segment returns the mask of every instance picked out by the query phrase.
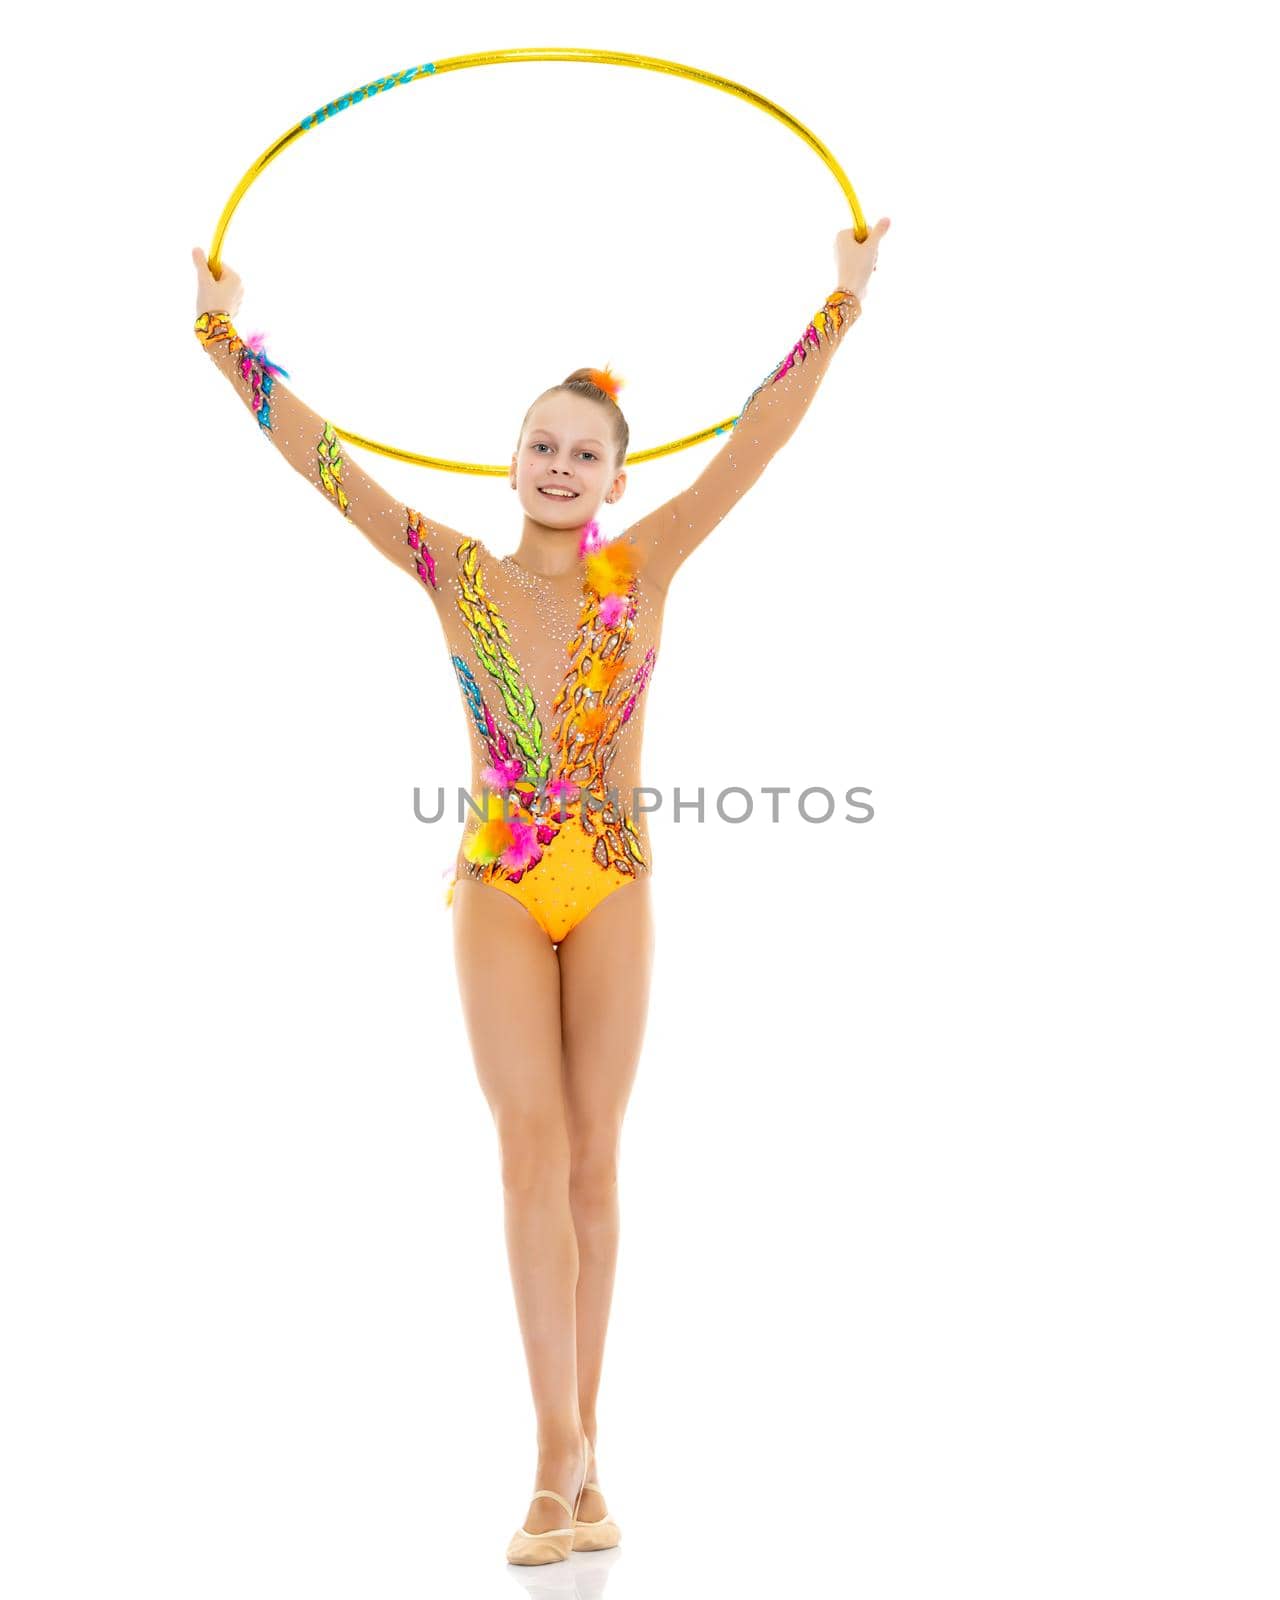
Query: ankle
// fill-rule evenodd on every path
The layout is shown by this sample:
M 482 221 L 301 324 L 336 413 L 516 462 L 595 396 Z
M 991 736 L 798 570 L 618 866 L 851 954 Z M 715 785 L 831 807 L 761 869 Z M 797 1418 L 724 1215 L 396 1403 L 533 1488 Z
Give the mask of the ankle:
M 537 1439 L 537 1448 L 540 1459 L 573 1458 L 581 1459 L 583 1451 L 582 1435 L 580 1431 L 567 1432 L 562 1429 L 555 1430 L 540 1430 Z

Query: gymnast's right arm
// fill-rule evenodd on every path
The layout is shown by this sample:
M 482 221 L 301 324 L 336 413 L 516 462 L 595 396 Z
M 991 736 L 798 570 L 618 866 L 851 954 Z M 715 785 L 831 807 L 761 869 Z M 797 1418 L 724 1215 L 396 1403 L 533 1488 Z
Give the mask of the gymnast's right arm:
M 258 423 L 259 430 L 287 461 L 371 541 L 378 550 L 437 599 L 439 591 L 436 564 L 442 552 L 461 537 L 396 500 L 345 453 L 333 425 L 303 404 L 278 378 L 289 375 L 271 361 L 260 339 L 246 342 L 230 321 L 242 294 L 239 278 L 226 266 L 215 280 L 198 248 L 192 252 L 201 278 L 194 332 L 206 352 L 230 382 Z M 218 304 L 231 310 L 211 308 Z

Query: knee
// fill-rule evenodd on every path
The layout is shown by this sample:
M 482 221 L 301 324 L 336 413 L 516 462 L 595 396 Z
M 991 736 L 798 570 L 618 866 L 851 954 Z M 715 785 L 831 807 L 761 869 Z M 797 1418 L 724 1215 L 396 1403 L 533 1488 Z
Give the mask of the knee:
M 616 1191 L 618 1175 L 618 1142 L 612 1131 L 609 1136 L 577 1141 L 571 1146 L 570 1163 L 570 1186 L 575 1199 L 589 1203 L 594 1200 L 603 1201 L 611 1199 Z
M 504 1116 L 498 1124 L 503 1188 L 510 1193 L 526 1193 L 568 1185 L 570 1161 L 568 1141 L 563 1120 L 539 1114 L 524 1113 Z

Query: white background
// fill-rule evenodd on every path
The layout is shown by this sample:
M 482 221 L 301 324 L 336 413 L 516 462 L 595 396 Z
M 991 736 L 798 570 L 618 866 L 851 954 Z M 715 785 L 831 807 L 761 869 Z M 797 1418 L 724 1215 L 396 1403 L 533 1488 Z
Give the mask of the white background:
M 719 73 L 778 101 L 833 149 L 872 221 L 893 218 L 865 310 L 796 438 L 675 581 L 649 704 L 646 777 L 669 790 L 869 785 L 871 824 L 653 819 L 658 952 L 648 1036 L 623 1140 L 623 1242 L 600 1408 L 600 1476 L 625 1537 L 618 1556 L 523 1578 L 619 1599 L 705 1595 L 1259 1596 L 1276 1594 L 1275 633 L 1276 244 L 1269 62 L 1235 6 L 638 7 L 322 6 L 37 11 L 5 96 L 8 152 L 4 912 L 2 1587 L 12 1597 L 510 1594 L 502 1553 L 533 1488 L 533 1417 L 507 1273 L 496 1140 L 464 1040 L 441 879 L 458 831 L 415 823 L 411 793 L 463 775 L 466 730 L 432 608 L 273 453 L 193 338 L 193 267 L 242 171 L 305 113 L 376 76 L 475 49 L 574 45 L 660 55 Z M 776 121 L 706 87 L 618 67 L 518 64 L 416 82 L 307 134 L 252 187 L 223 249 L 248 286 L 243 314 L 304 399 L 345 428 L 448 457 L 505 462 L 528 399 L 578 364 L 614 364 L 638 448 L 733 415 L 834 285 L 833 239 L 850 214 L 824 165 Z M 520 511 L 505 481 L 430 472 L 365 454 L 361 463 L 425 513 L 512 550 Z M 688 482 L 712 445 L 631 470 L 625 522 Z

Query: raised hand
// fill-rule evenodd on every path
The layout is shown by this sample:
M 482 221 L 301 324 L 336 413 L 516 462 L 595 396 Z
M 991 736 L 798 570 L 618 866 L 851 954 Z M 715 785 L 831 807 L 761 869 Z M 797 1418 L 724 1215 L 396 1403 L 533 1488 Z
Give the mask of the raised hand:
M 853 228 L 843 230 L 836 235 L 835 246 L 837 269 L 837 285 L 856 295 L 860 302 L 865 296 L 871 274 L 875 269 L 879 243 L 890 226 L 889 218 L 882 218 L 868 233 L 866 239 L 860 242 L 856 239 Z
M 219 275 L 215 277 L 209 268 L 206 256 L 201 247 L 197 246 L 191 251 L 198 278 L 196 316 L 209 312 L 220 312 L 232 319 L 238 310 L 243 296 L 243 286 L 239 277 L 224 260 L 220 265 Z

